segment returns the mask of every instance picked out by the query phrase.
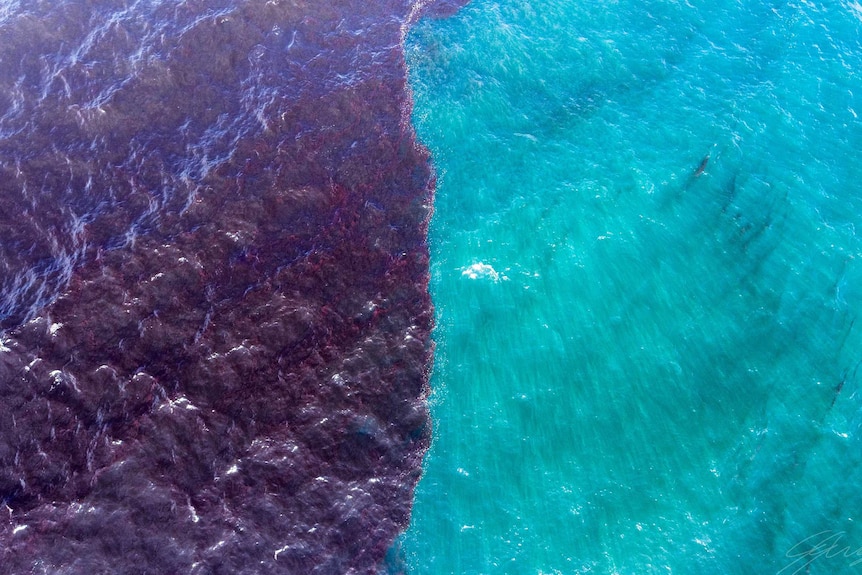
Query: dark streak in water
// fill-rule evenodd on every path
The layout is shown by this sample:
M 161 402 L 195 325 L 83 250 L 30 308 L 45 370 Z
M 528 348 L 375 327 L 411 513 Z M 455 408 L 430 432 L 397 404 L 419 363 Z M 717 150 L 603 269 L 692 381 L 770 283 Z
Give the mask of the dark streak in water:
M 710 157 L 708 154 L 702 160 L 694 172 L 693 177 L 697 178 L 703 174 L 708 164 Z
M 195 1 L 138 3 L 58 2 L 13 11 L 0 21 L 0 309 L 4 330 L 0 353 L 0 499 L 8 511 L 0 525 L 0 563 L 3 573 L 268 573 L 373 573 L 409 517 L 412 494 L 430 436 L 426 399 L 432 345 L 426 231 L 434 185 L 426 154 L 413 135 L 401 42 L 405 28 L 423 9 L 410 2 Z M 450 13 L 458 5 L 441 1 L 438 14 Z

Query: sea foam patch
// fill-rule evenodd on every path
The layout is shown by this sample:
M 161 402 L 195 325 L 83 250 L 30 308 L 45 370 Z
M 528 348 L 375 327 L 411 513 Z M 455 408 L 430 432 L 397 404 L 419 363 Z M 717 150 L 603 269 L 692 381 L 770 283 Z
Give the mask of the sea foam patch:
M 462 276 L 472 280 L 486 279 L 496 283 L 502 280 L 508 280 L 509 278 L 503 273 L 498 272 L 492 265 L 480 262 L 478 262 L 464 267 L 460 270 Z

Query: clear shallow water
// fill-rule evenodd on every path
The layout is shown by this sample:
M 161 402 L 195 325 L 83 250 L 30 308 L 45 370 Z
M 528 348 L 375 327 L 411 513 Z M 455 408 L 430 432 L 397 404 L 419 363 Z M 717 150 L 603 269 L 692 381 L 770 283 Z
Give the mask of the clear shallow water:
M 862 303 L 860 255 L 860 145 L 862 8 L 855 4 L 614 2 L 532 2 L 475 0 L 450 20 L 423 20 L 410 33 L 407 49 L 419 136 L 431 150 L 439 176 L 432 227 L 432 294 L 438 314 L 432 404 L 435 438 L 417 491 L 411 526 L 399 550 L 410 574 L 563 573 L 851 573 L 860 568 L 840 552 L 862 548 L 858 368 L 862 355 L 858 314 Z

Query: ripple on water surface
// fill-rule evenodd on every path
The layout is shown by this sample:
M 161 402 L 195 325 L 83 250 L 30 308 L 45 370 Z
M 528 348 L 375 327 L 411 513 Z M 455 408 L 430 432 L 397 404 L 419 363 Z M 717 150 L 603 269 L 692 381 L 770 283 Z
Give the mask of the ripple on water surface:
M 418 134 L 431 150 L 439 180 L 432 228 L 432 291 L 437 317 L 432 403 L 436 434 L 417 493 L 411 528 L 398 547 L 409 573 L 776 572 L 793 564 L 794 545 L 825 531 L 853 550 L 862 544 L 858 521 L 859 440 L 858 367 L 862 352 L 857 316 L 861 306 L 859 163 L 852 161 L 860 144 L 859 12 L 853 6 L 722 2 L 699 7 L 677 2 L 616 3 L 613 10 L 588 2 L 474 2 L 450 19 L 419 23 L 407 40 Z M 839 556 L 811 561 L 811 573 L 851 573 L 853 560 Z

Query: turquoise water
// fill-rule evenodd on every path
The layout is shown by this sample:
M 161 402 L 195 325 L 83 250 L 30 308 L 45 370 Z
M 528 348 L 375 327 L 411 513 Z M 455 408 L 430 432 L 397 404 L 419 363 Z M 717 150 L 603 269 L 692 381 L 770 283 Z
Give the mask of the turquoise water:
M 858 370 L 862 356 L 862 244 L 862 172 L 857 151 L 862 149 L 862 6 L 854 3 L 585 1 L 573 0 L 475 0 L 451 19 L 419 22 L 408 38 L 408 61 L 415 98 L 414 123 L 434 158 L 439 180 L 432 230 L 432 292 L 438 316 L 432 402 L 435 437 L 417 493 L 411 526 L 399 545 L 409 574 L 859 573 L 862 543 L 862 437 Z

